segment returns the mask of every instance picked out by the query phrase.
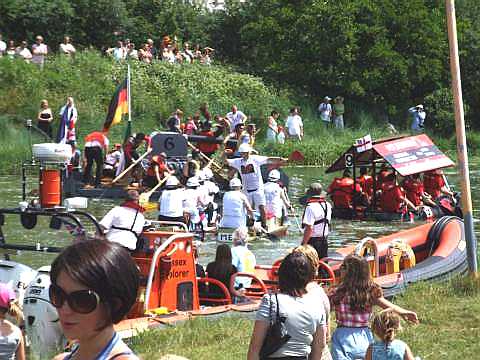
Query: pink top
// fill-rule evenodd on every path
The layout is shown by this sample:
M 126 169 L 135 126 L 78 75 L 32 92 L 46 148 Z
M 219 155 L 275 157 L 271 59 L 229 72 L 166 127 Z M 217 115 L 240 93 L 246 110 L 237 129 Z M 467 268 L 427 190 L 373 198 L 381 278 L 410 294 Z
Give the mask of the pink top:
M 185 124 L 185 128 L 184 133 L 188 135 L 192 135 L 197 129 L 197 127 L 195 123 L 193 122 L 188 122 Z
M 352 311 L 348 303 L 348 299 L 347 297 L 341 300 L 340 304 L 334 306 L 336 316 L 337 326 L 350 327 L 369 327 L 369 321 L 372 314 L 372 306 L 367 306 L 365 311 Z

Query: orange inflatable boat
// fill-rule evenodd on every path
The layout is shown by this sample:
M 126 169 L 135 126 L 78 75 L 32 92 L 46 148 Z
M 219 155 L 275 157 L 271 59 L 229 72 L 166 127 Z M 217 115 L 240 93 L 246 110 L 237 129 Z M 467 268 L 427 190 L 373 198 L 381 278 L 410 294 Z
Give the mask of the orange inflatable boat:
M 467 268 L 466 249 L 463 222 L 460 218 L 450 216 L 440 218 L 433 223 L 429 223 L 376 239 L 368 238 L 363 239 L 357 245 L 336 249 L 321 265 L 328 274 L 328 278 L 318 280 L 324 282 L 337 283 L 341 277 L 339 269 L 344 257 L 352 253 L 365 257 L 369 263 L 372 275 L 377 283 L 383 288 L 385 296 L 390 297 L 404 291 L 409 284 L 421 281 L 427 281 L 447 278 L 453 275 L 465 272 Z M 281 260 L 279 260 L 272 266 L 257 266 L 256 275 L 269 287 L 275 287 L 277 279 L 276 270 Z

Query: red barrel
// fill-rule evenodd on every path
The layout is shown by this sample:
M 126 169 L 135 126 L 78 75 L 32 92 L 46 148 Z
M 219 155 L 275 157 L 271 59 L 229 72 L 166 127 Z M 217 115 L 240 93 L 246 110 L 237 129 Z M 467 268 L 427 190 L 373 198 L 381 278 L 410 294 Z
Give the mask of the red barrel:
M 61 175 L 60 170 L 50 169 L 42 169 L 40 175 L 40 203 L 43 208 L 50 208 L 61 204 Z

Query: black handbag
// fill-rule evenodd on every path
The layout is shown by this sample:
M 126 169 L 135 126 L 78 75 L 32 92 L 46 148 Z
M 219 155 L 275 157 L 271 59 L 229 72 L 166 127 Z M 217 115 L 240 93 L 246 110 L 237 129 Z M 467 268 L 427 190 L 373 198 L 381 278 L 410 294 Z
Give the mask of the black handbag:
M 270 295 L 270 303 L 269 316 L 270 322 L 268 330 L 260 351 L 260 359 L 264 359 L 266 358 L 275 352 L 288 342 L 291 337 L 287 332 L 285 324 L 286 317 L 280 316 L 279 311 L 279 306 L 278 297 L 275 293 L 276 305 L 276 311 L 275 318 L 272 317 L 272 295 Z

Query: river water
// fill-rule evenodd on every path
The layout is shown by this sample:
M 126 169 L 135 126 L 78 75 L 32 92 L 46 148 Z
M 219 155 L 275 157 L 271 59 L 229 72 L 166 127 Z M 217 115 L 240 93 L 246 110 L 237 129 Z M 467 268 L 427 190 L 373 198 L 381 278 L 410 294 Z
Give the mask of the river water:
M 407 222 L 393 221 L 389 222 L 355 221 L 340 220 L 334 219 L 329 240 L 332 248 L 354 243 L 366 236 L 377 237 L 418 225 Z M 37 244 L 55 246 L 60 246 L 68 244 L 66 233 L 51 230 L 46 219 L 40 219 L 35 230 L 25 230 L 20 224 L 19 219 L 9 215 L 3 228 L 7 243 Z M 320 181 L 326 188 L 334 176 L 324 174 L 324 168 L 310 167 L 293 167 L 284 169 L 290 177 L 290 198 L 295 205 L 297 214 L 301 215 L 303 209 L 298 203 L 298 198 L 303 195 L 310 183 L 314 181 Z M 276 259 L 301 242 L 301 235 L 297 229 L 294 219 L 292 217 L 289 235 L 279 241 L 273 242 L 261 239 L 252 241 L 250 246 L 257 258 L 257 264 L 270 264 Z M 19 176 L 0 176 L 0 198 L 2 207 L 16 207 L 21 199 L 21 185 Z M 33 253 L 24 251 L 11 258 L 35 268 L 51 263 L 55 255 L 42 253 Z M 88 211 L 99 219 L 110 209 L 117 204 L 120 200 L 100 199 L 89 199 Z M 214 258 L 216 246 L 215 237 L 206 239 L 199 250 L 201 263 L 205 264 Z M 474 165 L 471 172 L 472 194 L 474 201 L 474 209 L 480 202 L 480 184 L 478 167 Z M 459 189 L 457 176 L 454 169 L 449 169 L 445 171 L 450 183 L 455 189 Z M 35 176 L 29 187 L 35 188 Z M 154 219 L 155 215 L 151 212 L 150 216 Z M 479 211 L 474 211 L 475 216 Z

